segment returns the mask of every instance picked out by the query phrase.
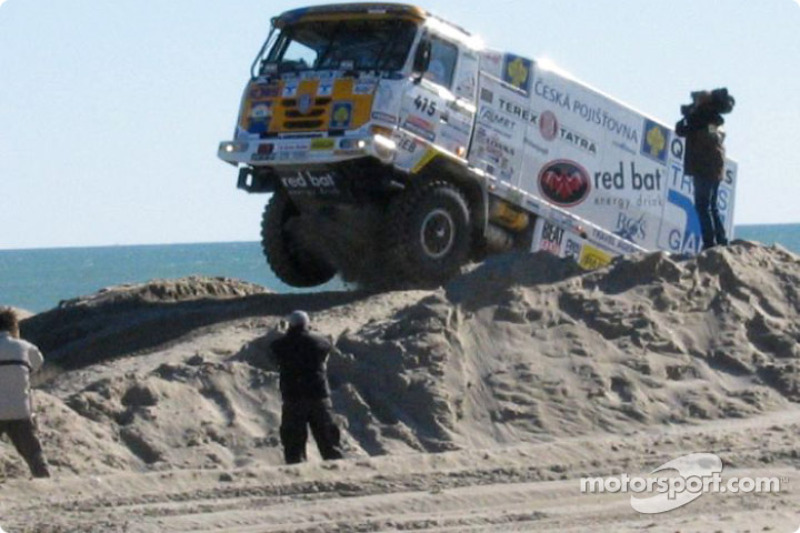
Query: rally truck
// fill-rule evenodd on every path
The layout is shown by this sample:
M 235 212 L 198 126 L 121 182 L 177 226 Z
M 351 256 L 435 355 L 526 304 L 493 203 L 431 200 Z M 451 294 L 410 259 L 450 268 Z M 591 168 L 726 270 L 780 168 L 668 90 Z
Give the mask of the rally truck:
M 420 8 L 403 4 L 359 3 L 296 8 L 272 19 L 269 35 L 255 58 L 243 95 L 233 139 L 220 143 L 218 156 L 239 168 L 238 187 L 251 193 L 271 193 L 262 218 L 262 246 L 273 273 L 290 286 L 307 287 L 325 283 L 338 273 L 345 279 L 368 283 L 391 280 L 420 285 L 438 284 L 450 278 L 465 262 L 501 252 L 546 250 L 590 268 L 606 265 L 613 256 L 652 249 L 691 254 L 701 247 L 700 227 L 693 206 L 692 180 L 683 173 L 684 142 L 669 127 L 539 60 L 486 48 L 477 36 Z M 719 207 L 729 235 L 732 228 L 737 165 L 728 161 L 719 193 Z

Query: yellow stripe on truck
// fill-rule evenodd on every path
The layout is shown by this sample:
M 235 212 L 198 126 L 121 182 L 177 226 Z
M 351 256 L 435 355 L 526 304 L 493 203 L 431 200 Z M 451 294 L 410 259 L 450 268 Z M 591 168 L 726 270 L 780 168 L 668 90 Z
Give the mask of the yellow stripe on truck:
M 438 152 L 434 148 L 429 148 L 411 170 L 411 174 L 415 174 L 419 172 L 426 166 L 436 157 Z

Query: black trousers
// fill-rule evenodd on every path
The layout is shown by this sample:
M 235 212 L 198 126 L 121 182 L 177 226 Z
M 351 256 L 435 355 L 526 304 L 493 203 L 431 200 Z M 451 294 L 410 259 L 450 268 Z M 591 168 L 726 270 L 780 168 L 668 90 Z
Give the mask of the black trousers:
M 334 421 L 332 414 L 332 405 L 330 399 L 284 399 L 282 409 L 282 419 L 280 431 L 281 440 L 284 450 L 284 457 L 287 464 L 293 464 L 302 462 L 306 460 L 306 444 L 308 436 L 307 428 L 310 427 L 320 453 L 323 459 L 327 460 L 342 459 L 343 455 L 340 448 L 340 432 Z
M 694 177 L 694 186 L 695 206 L 701 228 L 703 243 L 703 249 L 711 248 L 716 245 L 727 245 L 728 243 L 723 222 L 721 218 L 718 206 L 718 193 L 720 182 L 710 178 L 698 177 Z
M 0 420 L 0 435 L 7 434 L 18 452 L 27 463 L 33 476 L 39 478 L 50 477 L 49 470 L 43 454 L 42 446 L 37 436 L 34 424 L 31 419 L 20 419 L 18 420 Z

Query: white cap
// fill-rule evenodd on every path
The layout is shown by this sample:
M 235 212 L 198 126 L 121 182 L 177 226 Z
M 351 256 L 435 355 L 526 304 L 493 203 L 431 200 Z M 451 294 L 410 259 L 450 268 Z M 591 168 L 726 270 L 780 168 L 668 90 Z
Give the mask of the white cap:
M 291 313 L 287 318 L 290 327 L 294 327 L 307 328 L 310 322 L 310 318 L 306 312 L 300 310 L 296 310 Z

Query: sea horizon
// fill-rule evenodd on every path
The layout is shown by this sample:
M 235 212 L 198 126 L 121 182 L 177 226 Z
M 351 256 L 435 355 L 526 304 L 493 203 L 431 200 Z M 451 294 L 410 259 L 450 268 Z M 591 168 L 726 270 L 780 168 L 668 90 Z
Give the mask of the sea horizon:
M 0 249 L 0 305 L 7 305 L 35 313 L 42 312 L 56 307 L 65 301 L 93 294 L 108 287 L 145 282 L 156 279 L 172 279 L 190 276 L 227 277 L 254 283 L 280 293 L 313 292 L 348 289 L 347 285 L 337 277 L 324 285 L 309 289 L 299 289 L 284 284 L 272 273 L 263 256 L 260 241 L 126 244 Z M 800 254 L 800 223 L 748 224 L 735 227 L 734 238 L 755 241 L 768 245 L 776 243 L 793 252 Z
M 119 243 L 105 244 L 85 244 L 31 247 L 4 248 L 0 248 L 0 253 L 5 252 L 10 252 L 40 250 L 90 249 L 103 248 L 128 247 L 147 247 L 170 246 L 195 245 L 236 244 L 246 244 L 255 243 L 260 244 L 259 240 L 232 240 L 228 241 L 188 241 L 156 243 L 141 243 L 123 244 Z M 740 224 L 734 225 L 734 238 L 741 238 L 737 233 L 742 229 L 768 227 L 776 227 L 797 226 L 800 230 L 800 221 L 796 222 L 766 223 Z

